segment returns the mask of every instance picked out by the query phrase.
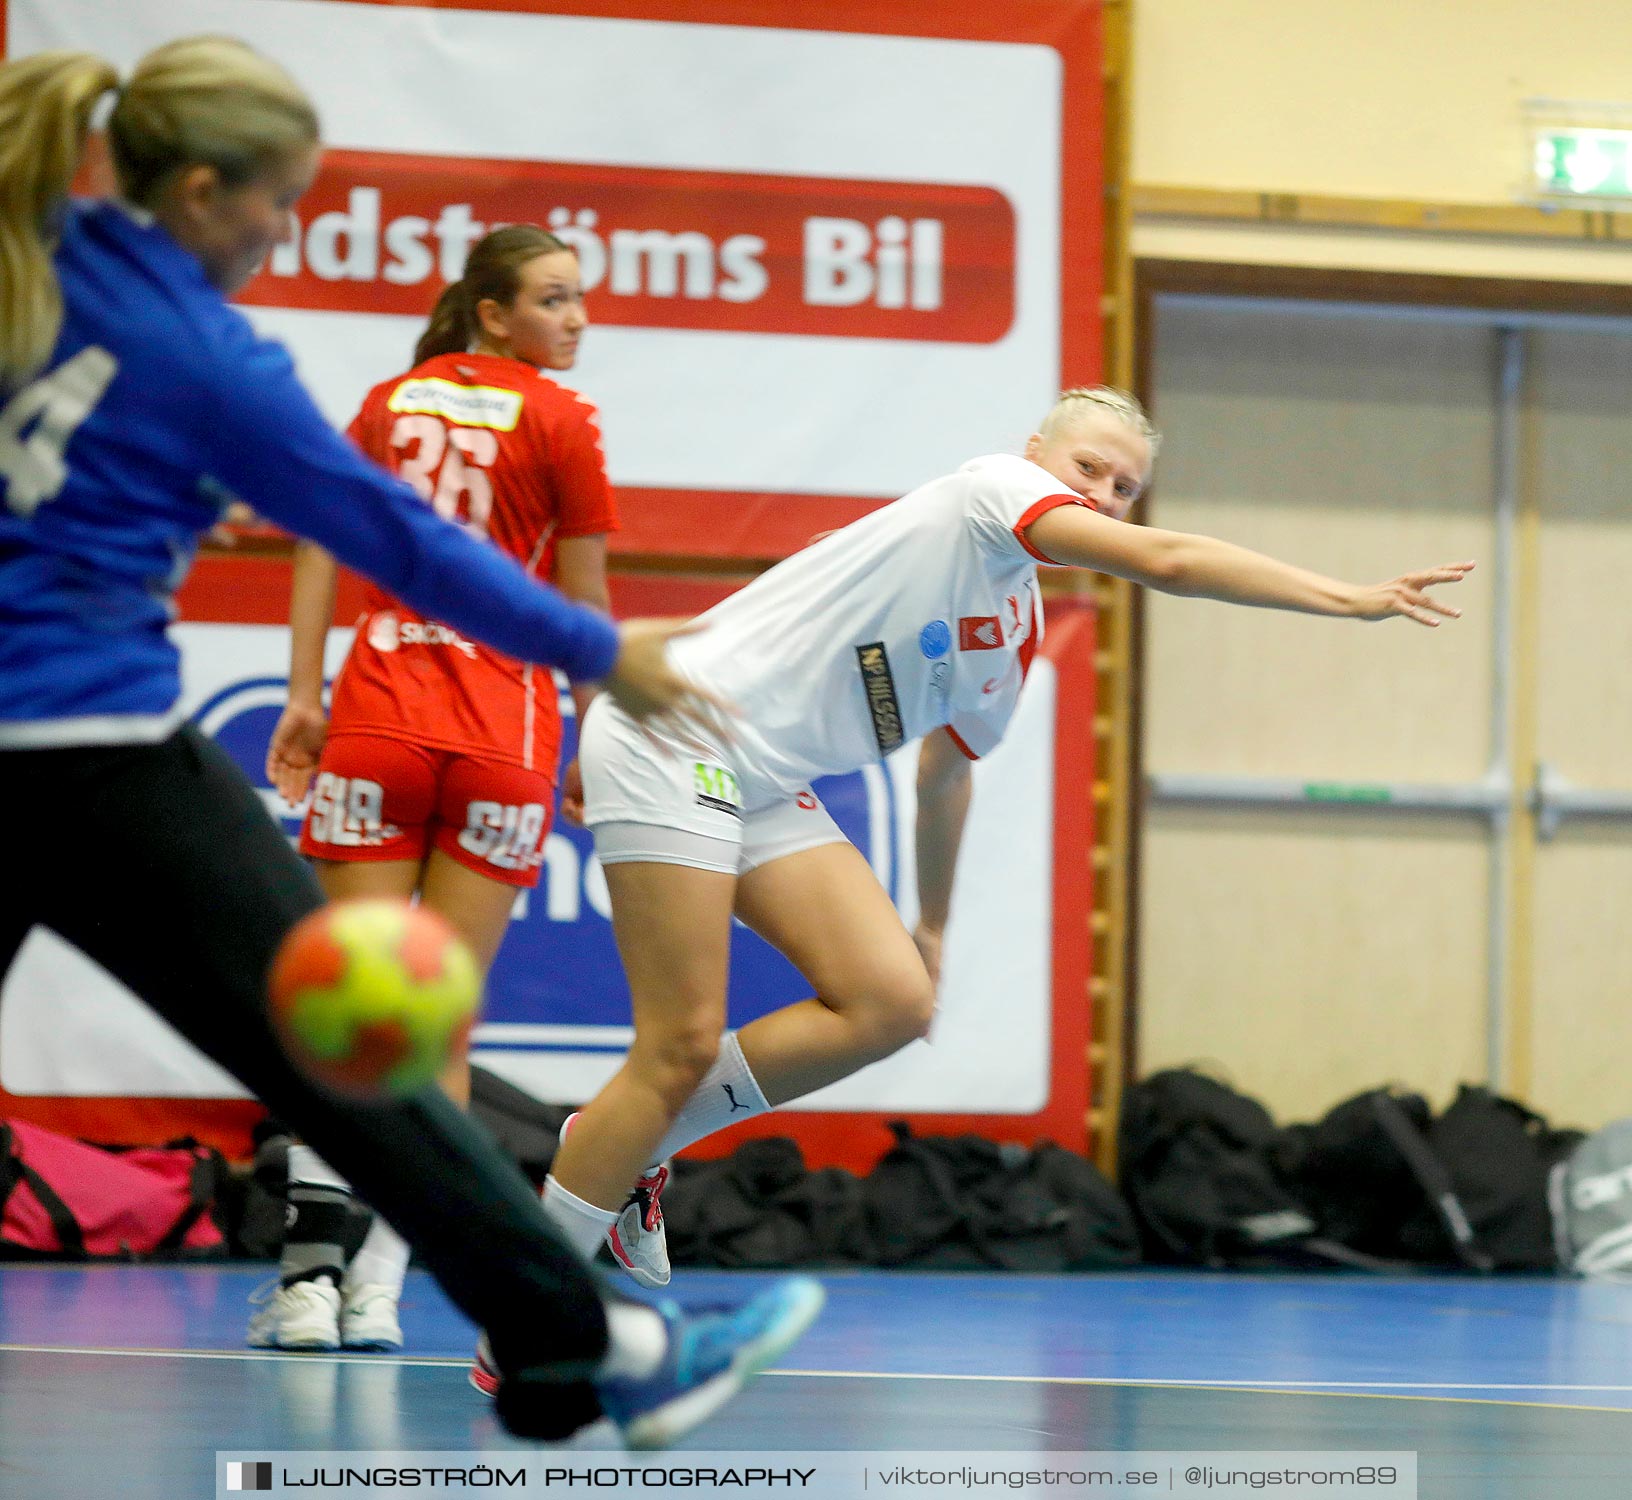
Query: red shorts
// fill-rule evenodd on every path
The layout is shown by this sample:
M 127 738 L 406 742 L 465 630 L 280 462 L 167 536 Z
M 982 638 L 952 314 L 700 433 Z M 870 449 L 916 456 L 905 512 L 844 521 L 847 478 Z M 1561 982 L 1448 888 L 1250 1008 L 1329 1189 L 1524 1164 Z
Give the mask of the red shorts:
M 538 884 L 545 840 L 553 816 L 554 778 L 543 772 L 376 735 L 351 733 L 330 736 L 322 753 L 300 839 L 300 851 L 307 856 L 341 862 L 423 860 L 434 847 L 467 868 L 504 884 L 530 888 Z

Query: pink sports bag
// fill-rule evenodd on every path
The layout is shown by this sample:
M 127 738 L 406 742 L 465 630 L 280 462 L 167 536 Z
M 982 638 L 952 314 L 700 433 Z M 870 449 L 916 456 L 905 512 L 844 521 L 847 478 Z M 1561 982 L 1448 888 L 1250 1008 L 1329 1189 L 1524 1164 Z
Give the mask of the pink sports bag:
M 162 1147 L 107 1148 L 91 1145 L 22 1121 L 0 1121 L 0 1256 L 33 1254 L 69 1258 L 117 1257 L 126 1259 L 155 1254 L 206 1254 L 224 1249 L 224 1237 L 210 1213 L 224 1164 L 218 1153 L 192 1141 L 178 1141 Z

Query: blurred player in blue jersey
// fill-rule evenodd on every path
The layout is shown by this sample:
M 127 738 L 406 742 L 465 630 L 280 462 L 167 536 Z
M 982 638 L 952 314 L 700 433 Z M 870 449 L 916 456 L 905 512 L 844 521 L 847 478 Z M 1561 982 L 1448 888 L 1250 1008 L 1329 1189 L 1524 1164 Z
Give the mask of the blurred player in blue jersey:
M 286 1060 L 265 1020 L 263 978 L 283 934 L 322 900 L 315 882 L 226 755 L 182 720 L 178 654 L 167 634 L 173 595 L 199 540 L 233 497 L 323 547 L 417 609 L 507 653 L 596 681 L 634 718 L 695 719 L 711 709 L 666 662 L 670 626 L 649 622 L 617 626 L 528 579 L 511 559 L 473 539 L 363 457 L 321 418 L 279 346 L 261 340 L 224 299 L 255 273 L 317 169 L 319 124 L 309 100 L 281 69 L 234 40 L 199 36 L 156 49 L 122 83 L 115 69 L 88 53 L 50 52 L 0 66 L 0 760 L 10 805 L 10 835 L 24 879 L 0 912 L 0 973 L 34 923 L 51 927 L 104 966 L 295 1127 L 409 1238 L 459 1306 L 486 1331 L 499 1373 L 498 1414 L 517 1433 L 554 1439 L 606 1413 L 635 1447 L 666 1444 L 716 1407 L 806 1328 L 822 1298 L 816 1283 L 791 1277 L 739 1307 L 683 1315 L 613 1298 L 549 1227 L 528 1184 L 476 1127 L 433 1088 L 408 1103 L 360 1108 L 315 1090 Z M 120 197 L 95 204 L 67 198 L 94 108 L 112 92 L 108 136 Z

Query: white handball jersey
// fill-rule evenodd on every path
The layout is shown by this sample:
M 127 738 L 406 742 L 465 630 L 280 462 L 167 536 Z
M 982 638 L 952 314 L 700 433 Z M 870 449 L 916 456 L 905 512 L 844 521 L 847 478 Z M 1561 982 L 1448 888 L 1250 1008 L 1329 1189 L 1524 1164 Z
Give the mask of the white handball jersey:
M 1022 682 L 1044 628 L 1036 568 L 1050 561 L 1031 549 L 1022 532 L 1040 516 L 1059 505 L 1087 503 L 1048 472 L 1021 457 L 995 455 L 975 459 L 788 558 L 701 617 L 706 628 L 671 644 L 672 656 L 687 673 L 740 707 L 735 763 L 747 810 L 789 797 L 820 776 L 850 772 L 943 725 L 966 753 L 975 759 L 996 746 L 1013 712 Z

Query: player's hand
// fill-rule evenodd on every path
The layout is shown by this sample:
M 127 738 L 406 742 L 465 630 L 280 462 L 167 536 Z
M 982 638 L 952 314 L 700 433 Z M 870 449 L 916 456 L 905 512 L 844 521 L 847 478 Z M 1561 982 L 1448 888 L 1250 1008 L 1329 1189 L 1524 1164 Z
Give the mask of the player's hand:
M 204 540 L 218 547 L 233 548 L 239 543 L 238 529 L 258 525 L 260 518 L 254 510 L 242 501 L 234 500 L 228 503 L 215 523 L 206 534 Z
M 1425 591 L 1433 585 L 1459 582 L 1476 566 L 1470 561 L 1409 573 L 1387 583 L 1361 589 L 1352 612 L 1360 619 L 1373 621 L 1402 616 L 1429 627 L 1437 627 L 1440 617 L 1459 618 L 1461 609 L 1443 603 Z
M 290 702 L 281 715 L 270 740 L 266 763 L 266 774 L 270 782 L 290 806 L 298 806 L 305 797 L 326 740 L 328 729 L 327 715 L 320 707 Z
M 697 631 L 698 625 L 676 620 L 647 619 L 626 621 L 619 625 L 620 649 L 612 671 L 605 681 L 606 690 L 622 710 L 637 722 L 662 726 L 684 738 L 689 730 L 703 733 L 709 740 L 732 739 L 729 722 L 736 710 L 723 698 L 691 682 L 675 667 L 666 653 L 670 639 Z
M 559 806 L 561 817 L 575 826 L 583 826 L 583 784 L 580 762 L 575 756 L 567 765 L 562 773 Z
M 940 982 L 943 933 L 939 930 L 921 923 L 913 930 L 912 937 L 932 982 L 938 991 Z

